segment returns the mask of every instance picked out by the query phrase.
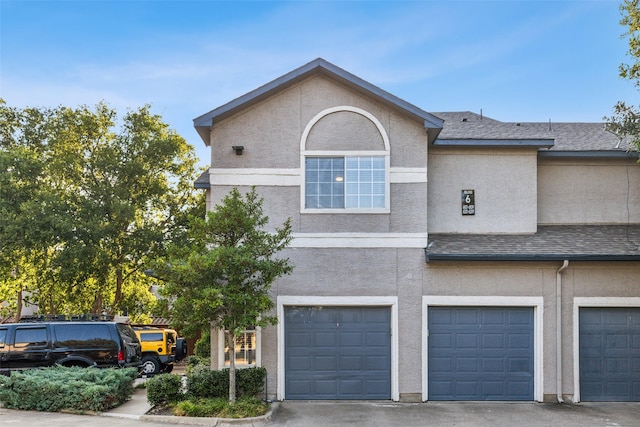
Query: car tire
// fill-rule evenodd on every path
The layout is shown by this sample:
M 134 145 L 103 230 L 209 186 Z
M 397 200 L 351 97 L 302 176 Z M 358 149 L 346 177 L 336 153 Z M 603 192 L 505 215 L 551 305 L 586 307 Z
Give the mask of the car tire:
M 176 361 L 180 361 L 184 359 L 186 357 L 187 353 L 187 343 L 185 338 L 178 338 L 176 345 L 175 358 Z
M 159 360 L 155 357 L 151 356 L 144 356 L 141 361 L 140 370 L 140 375 L 152 375 L 156 374 L 160 372 L 160 364 Z
M 163 370 L 164 373 L 171 373 L 173 370 L 174 366 L 173 364 L 169 364 L 165 366 Z

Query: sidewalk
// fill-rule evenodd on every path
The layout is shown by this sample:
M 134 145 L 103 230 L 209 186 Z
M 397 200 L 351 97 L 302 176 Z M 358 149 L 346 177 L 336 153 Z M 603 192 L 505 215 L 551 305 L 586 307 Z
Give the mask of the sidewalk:
M 275 402 L 265 416 L 245 419 L 232 419 L 208 417 L 187 417 L 152 415 L 145 415 L 153 407 L 147 402 L 146 393 L 146 389 L 142 389 L 136 388 L 131 399 L 123 404 L 106 412 L 100 413 L 99 416 L 167 424 L 193 425 L 208 426 L 226 426 L 230 425 L 241 426 L 260 426 L 266 424 L 271 418 L 274 410 L 279 405 Z M 137 384 L 145 380 L 136 380 Z

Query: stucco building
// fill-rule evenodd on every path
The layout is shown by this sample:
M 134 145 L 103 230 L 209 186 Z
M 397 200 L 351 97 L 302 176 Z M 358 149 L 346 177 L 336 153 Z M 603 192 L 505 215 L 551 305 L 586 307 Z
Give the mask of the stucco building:
M 295 239 L 285 254 L 295 267 L 293 274 L 281 278 L 272 286 L 279 322 L 278 326 L 247 332 L 238 349 L 238 364 L 267 367 L 269 396 L 279 399 L 386 399 L 408 401 L 445 400 L 506 400 L 547 401 L 640 400 L 640 171 L 637 154 L 600 123 L 505 123 L 473 112 L 427 112 L 319 58 L 247 94 L 194 119 L 195 128 L 211 151 L 211 168 L 195 184 L 206 191 L 209 210 L 235 186 L 242 191 L 255 185 L 273 226 L 291 217 Z M 214 330 L 212 341 L 213 365 L 217 368 L 226 364 L 222 334 Z

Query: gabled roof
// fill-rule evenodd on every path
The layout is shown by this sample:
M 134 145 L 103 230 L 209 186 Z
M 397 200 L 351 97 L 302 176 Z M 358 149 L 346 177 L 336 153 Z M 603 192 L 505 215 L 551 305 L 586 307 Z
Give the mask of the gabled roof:
M 605 129 L 605 123 L 502 122 L 482 115 L 468 112 L 443 112 L 434 114 L 444 120 L 443 130 L 433 144 L 437 146 L 461 146 L 472 147 L 501 146 L 527 146 L 540 148 L 539 157 L 623 157 L 638 158 L 637 152 L 632 151 L 632 147 L 627 140 L 619 137 Z
M 274 93 L 294 84 L 310 76 L 321 73 L 335 79 L 362 93 L 375 98 L 389 106 L 424 121 L 424 127 L 429 131 L 429 135 L 432 140 L 443 126 L 443 120 L 395 96 L 332 64 L 321 58 L 318 58 L 254 90 L 194 119 L 194 126 L 206 145 L 210 145 L 209 132 L 215 121 L 221 119 L 268 97 Z
M 538 226 L 538 233 L 513 235 L 503 234 L 444 234 L 435 233 L 429 234 L 429 242 L 425 252 L 427 262 L 434 261 L 557 261 L 565 260 L 582 261 L 640 261 L 640 224 L 628 225 L 566 225 Z

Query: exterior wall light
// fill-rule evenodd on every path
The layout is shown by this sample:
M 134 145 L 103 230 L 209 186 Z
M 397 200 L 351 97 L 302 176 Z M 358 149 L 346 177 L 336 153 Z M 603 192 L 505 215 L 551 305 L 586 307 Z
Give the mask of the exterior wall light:
M 236 155 L 241 155 L 243 154 L 244 146 L 239 145 L 241 146 L 232 146 L 232 148 L 235 152 Z

